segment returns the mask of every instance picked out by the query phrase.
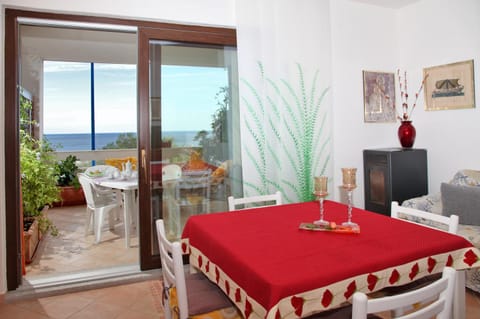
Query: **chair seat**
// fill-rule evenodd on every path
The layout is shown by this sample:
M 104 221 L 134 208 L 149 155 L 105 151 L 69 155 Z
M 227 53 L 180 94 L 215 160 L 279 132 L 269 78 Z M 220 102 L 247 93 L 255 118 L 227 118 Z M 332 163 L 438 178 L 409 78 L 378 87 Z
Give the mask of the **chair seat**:
M 211 282 L 207 277 L 200 273 L 195 273 L 186 275 L 186 279 L 189 314 L 191 316 L 208 313 L 214 311 L 225 308 L 235 307 L 234 305 L 218 286 Z
M 436 281 L 442 278 L 442 273 L 438 273 L 436 274 L 431 275 L 424 277 L 423 277 L 413 282 L 399 286 L 386 287 L 381 290 L 380 293 L 382 293 L 387 296 L 397 295 L 403 293 L 411 291 L 416 290 L 425 286 L 429 285 L 435 281 Z
M 307 317 L 304 319 L 348 319 L 352 317 L 352 307 L 353 306 L 349 305 L 348 306 L 340 307 L 338 308 L 325 311 L 314 314 Z

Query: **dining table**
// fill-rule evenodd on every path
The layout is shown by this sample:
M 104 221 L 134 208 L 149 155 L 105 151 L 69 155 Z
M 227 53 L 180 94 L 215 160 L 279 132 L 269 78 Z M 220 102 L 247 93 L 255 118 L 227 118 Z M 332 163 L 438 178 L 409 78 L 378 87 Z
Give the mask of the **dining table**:
M 100 186 L 118 190 L 122 191 L 123 200 L 124 222 L 127 227 L 125 227 L 125 242 L 126 248 L 130 248 L 130 225 L 137 225 L 138 213 L 138 205 L 136 199 L 136 192 L 138 188 L 138 177 L 134 176 L 128 177 L 121 177 L 117 178 L 107 177 L 99 177 L 94 179 L 95 184 Z
M 338 226 L 347 220 L 347 205 L 329 200 L 324 200 L 324 218 L 331 223 L 320 230 L 314 227 L 299 227 L 305 223 L 311 223 L 319 218 L 319 201 L 288 204 L 228 212 L 191 216 L 187 221 L 182 234 L 182 248 L 184 253 L 189 255 L 190 267 L 203 273 L 223 291 L 241 311 L 246 319 L 262 319 L 299 318 L 338 307 L 348 302 L 356 290 L 371 294 L 386 287 L 403 285 L 433 274 L 441 273 L 444 267 L 449 266 L 457 269 L 456 292 L 454 303 L 454 318 L 465 318 L 465 269 L 480 267 L 480 251 L 461 236 L 354 207 L 352 211 L 352 221 L 360 225 L 356 231 L 347 231 Z

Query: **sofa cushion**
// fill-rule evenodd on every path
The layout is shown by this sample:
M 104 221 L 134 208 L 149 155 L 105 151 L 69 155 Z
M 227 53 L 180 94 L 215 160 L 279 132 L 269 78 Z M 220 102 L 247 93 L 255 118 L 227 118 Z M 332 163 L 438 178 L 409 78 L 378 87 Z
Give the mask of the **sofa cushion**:
M 464 186 L 454 185 L 446 183 L 441 183 L 441 195 L 443 211 L 443 215 L 448 216 L 452 214 L 455 214 L 459 216 L 459 223 L 467 225 L 480 225 L 480 187 L 474 186 Z

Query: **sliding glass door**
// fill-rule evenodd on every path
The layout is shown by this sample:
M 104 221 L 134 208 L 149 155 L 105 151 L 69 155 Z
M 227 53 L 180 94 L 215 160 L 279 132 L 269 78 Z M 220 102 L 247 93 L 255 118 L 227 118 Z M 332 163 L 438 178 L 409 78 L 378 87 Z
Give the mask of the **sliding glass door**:
M 241 192 L 241 169 L 237 81 L 236 50 L 234 44 L 227 45 L 210 40 L 205 43 L 198 39 L 185 42 L 173 41 L 163 31 L 140 32 L 140 45 L 148 54 L 148 78 L 139 73 L 140 82 L 145 81 L 149 92 L 140 92 L 140 125 L 149 130 L 142 130 L 140 140 L 143 163 L 144 192 L 140 191 L 144 200 L 140 200 L 141 225 L 149 225 L 149 229 L 141 230 L 142 254 L 142 265 L 149 265 L 148 259 L 155 265 L 158 256 L 157 241 L 154 228 L 155 220 L 161 218 L 165 220 L 167 236 L 172 240 L 179 239 L 186 220 L 193 215 L 213 213 L 227 210 L 227 196 Z M 149 247 L 143 247 L 148 233 Z M 141 65 L 139 72 L 146 66 Z

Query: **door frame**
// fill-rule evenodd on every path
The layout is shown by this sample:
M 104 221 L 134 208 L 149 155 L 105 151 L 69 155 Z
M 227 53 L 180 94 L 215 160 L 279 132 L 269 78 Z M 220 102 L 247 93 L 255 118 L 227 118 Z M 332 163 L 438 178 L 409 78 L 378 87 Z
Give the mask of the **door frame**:
M 21 10 L 9 8 L 5 8 L 5 55 L 4 59 L 5 71 L 4 83 L 5 101 L 4 135 L 5 155 L 5 192 L 6 254 L 7 290 L 15 290 L 22 282 L 22 275 L 20 219 L 20 186 L 19 141 L 19 112 L 18 108 L 19 94 L 18 90 L 20 61 L 18 57 L 19 49 L 19 25 L 18 18 L 30 18 L 73 22 L 137 27 L 138 38 L 148 36 L 156 36 L 160 34 L 167 40 L 201 43 L 222 44 L 236 47 L 236 29 L 199 26 L 115 18 Z M 138 154 L 139 162 L 139 175 L 139 212 L 150 212 L 151 208 L 150 193 L 149 161 L 150 141 L 148 104 L 148 41 L 146 50 L 139 39 L 138 44 L 137 69 L 138 74 L 137 81 L 137 108 Z M 148 214 L 140 214 L 139 218 L 140 246 L 140 270 L 158 268 L 160 264 L 158 255 L 152 257 L 152 224 L 142 224 L 149 221 Z

